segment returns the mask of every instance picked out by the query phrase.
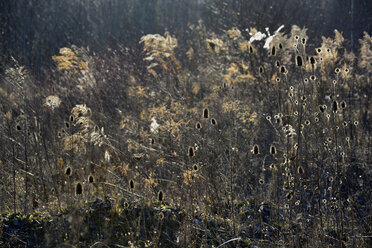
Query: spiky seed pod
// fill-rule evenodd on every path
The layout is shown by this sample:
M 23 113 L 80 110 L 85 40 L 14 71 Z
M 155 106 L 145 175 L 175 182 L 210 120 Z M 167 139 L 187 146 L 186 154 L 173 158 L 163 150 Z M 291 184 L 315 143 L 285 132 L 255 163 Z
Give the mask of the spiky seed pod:
M 208 119 L 209 117 L 209 112 L 208 108 L 205 108 L 203 111 L 203 118 Z
M 338 103 L 335 99 L 335 101 L 333 101 L 332 105 L 332 109 L 334 113 L 337 113 L 338 107 Z
M 71 167 L 67 167 L 65 170 L 65 175 L 69 176 L 69 178 L 72 174 L 72 168 Z
M 76 185 L 75 190 L 75 194 L 77 195 L 81 195 L 83 192 L 83 188 L 80 182 L 79 181 Z
M 272 56 L 276 56 L 276 49 L 274 45 L 271 50 L 271 54 Z
M 195 156 L 194 149 L 193 147 L 189 147 L 188 152 L 188 156 L 190 157 L 194 157 Z
M 16 126 L 15 126 L 17 131 L 21 131 L 22 129 L 20 124 L 18 123 L 17 122 Z
M 134 186 L 134 181 L 131 179 L 129 182 L 129 187 L 130 189 L 134 189 L 135 185 Z
M 286 197 L 289 201 L 290 200 L 293 198 L 294 193 L 291 191 L 292 192 L 288 192 L 286 195 Z
M 252 149 L 252 153 L 255 155 L 258 155 L 259 153 L 259 146 L 256 144 L 255 144 Z
M 88 177 L 88 181 L 89 183 L 93 183 L 94 182 L 94 178 L 93 175 L 89 175 Z
M 344 109 L 345 109 L 347 105 L 345 101 L 342 101 L 340 104 L 341 108 Z
M 159 191 L 158 194 L 158 201 L 161 202 L 164 200 L 164 195 L 162 191 Z
M 303 64 L 302 58 L 299 54 L 296 58 L 296 65 L 299 67 L 301 67 Z
M 271 155 L 275 155 L 277 153 L 276 148 L 274 145 L 271 145 L 270 148 L 270 153 Z
M 195 128 L 199 130 L 203 127 L 202 126 L 200 122 L 197 122 L 195 127 L 197 127 Z
M 315 75 L 311 75 L 310 78 L 310 80 L 315 81 L 316 80 L 316 76 Z
M 311 56 L 309 59 L 309 61 L 311 65 L 315 65 L 316 63 L 316 62 L 315 58 Z

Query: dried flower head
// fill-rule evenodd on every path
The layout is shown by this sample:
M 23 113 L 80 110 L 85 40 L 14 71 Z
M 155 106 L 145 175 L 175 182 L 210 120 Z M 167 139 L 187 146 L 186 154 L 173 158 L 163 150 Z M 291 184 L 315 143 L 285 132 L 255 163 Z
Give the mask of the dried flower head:
M 231 39 L 236 40 L 241 37 L 241 32 L 238 28 L 234 27 L 230 29 L 226 31 L 226 32 Z
M 43 105 L 51 109 L 51 110 L 55 110 L 54 109 L 59 107 L 61 103 L 61 101 L 59 97 L 57 96 L 51 95 L 49 96 L 45 99 L 45 100 Z

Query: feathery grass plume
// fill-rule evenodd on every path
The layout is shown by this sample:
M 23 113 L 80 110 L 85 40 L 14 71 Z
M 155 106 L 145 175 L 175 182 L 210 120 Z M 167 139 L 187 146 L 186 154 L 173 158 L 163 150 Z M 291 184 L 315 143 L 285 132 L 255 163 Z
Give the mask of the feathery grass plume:
M 86 70 L 88 69 L 88 61 L 81 59 L 81 56 L 78 55 L 78 49 L 75 47 L 73 47 L 74 51 L 70 48 L 64 47 L 59 50 L 60 56 L 52 56 L 53 61 L 57 63 L 59 71 L 75 69 Z
M 234 27 L 230 29 L 226 31 L 226 32 L 231 39 L 236 40 L 242 36 L 241 33 L 241 32 L 238 28 Z
M 372 37 L 366 32 L 364 32 L 364 34 L 363 39 L 359 39 L 359 42 L 361 46 L 360 49 L 360 53 L 358 61 L 358 66 L 363 69 L 365 69 L 368 71 L 372 71 Z
M 83 192 L 83 188 L 81 183 L 79 182 L 78 182 L 75 187 L 75 194 L 77 195 L 81 195 Z
M 291 29 L 291 33 L 290 40 L 291 44 L 297 44 L 301 42 L 304 44 L 306 44 L 306 39 L 307 41 L 308 37 L 306 33 L 307 32 L 307 28 L 302 28 L 302 29 L 296 25 L 292 25 Z
M 77 153 L 86 154 L 86 146 L 85 144 L 87 141 L 86 137 L 83 136 L 79 134 L 74 134 L 70 136 L 68 136 L 63 138 L 63 146 L 65 151 L 69 151 L 72 150 Z
M 174 56 L 174 49 L 178 46 L 178 42 L 176 38 L 171 36 L 168 32 L 165 32 L 165 37 L 158 34 L 149 34 L 142 37 L 139 43 L 144 43 L 143 51 L 146 52 L 146 57 L 143 59 L 152 63 L 147 67 L 148 72 L 154 75 L 154 77 L 157 77 L 157 73 L 152 69 L 159 65 L 166 71 L 170 70 L 170 66 L 173 65 L 175 69 L 179 70 L 180 68 L 179 63 Z M 155 60 L 157 62 L 151 62 Z
M 226 48 L 223 41 L 217 38 L 212 39 L 208 39 L 207 37 L 206 42 L 207 48 L 210 52 L 218 54 L 223 50 L 227 49 Z

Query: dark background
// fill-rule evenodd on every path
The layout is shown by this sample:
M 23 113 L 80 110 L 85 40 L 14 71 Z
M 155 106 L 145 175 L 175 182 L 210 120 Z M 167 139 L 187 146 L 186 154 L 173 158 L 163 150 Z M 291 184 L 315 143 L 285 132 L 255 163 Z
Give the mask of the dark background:
M 293 24 L 307 27 L 310 40 L 316 43 L 322 35 L 333 36 L 333 29 L 339 29 L 347 40 L 346 47 L 357 50 L 358 44 L 358 39 L 362 37 L 364 31 L 372 34 L 372 0 L 366 0 L 196 0 L 50 0 L 46 1 L 34 0 L 0 0 L 0 7 L 0 50 L 2 65 L 11 55 L 22 64 L 32 68 L 35 73 L 42 67 L 51 63 L 51 55 L 58 54 L 58 48 L 73 45 L 88 47 L 96 52 L 103 51 L 109 47 L 114 47 L 118 45 L 131 47 L 137 44 L 142 35 L 150 33 L 158 33 L 162 34 L 167 30 L 182 40 L 184 31 L 189 23 L 196 23 L 201 18 L 210 30 L 218 33 L 231 27 L 236 26 L 243 30 L 249 27 L 257 27 L 260 31 L 269 26 L 272 31 L 284 24 L 286 33 Z

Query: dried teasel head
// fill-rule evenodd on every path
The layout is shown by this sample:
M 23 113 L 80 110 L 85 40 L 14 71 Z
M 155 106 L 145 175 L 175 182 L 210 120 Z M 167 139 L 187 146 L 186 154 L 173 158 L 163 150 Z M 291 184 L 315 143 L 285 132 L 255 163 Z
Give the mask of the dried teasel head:
M 83 192 L 83 188 L 81 183 L 79 182 L 78 182 L 75 187 L 75 194 L 77 195 L 81 195 Z
M 67 167 L 65 170 L 65 175 L 69 176 L 69 178 L 72 174 L 72 168 L 71 167 Z
M 88 178 L 88 182 L 90 183 L 94 183 L 95 180 L 94 179 L 93 175 L 89 175 Z
M 259 153 L 259 145 L 255 144 L 252 149 L 251 151 L 254 155 L 258 155 Z
M 195 155 L 194 148 L 193 147 L 189 147 L 188 152 L 188 156 L 190 157 L 194 157 Z
M 298 55 L 296 58 L 296 64 L 299 68 L 300 67 L 303 65 L 303 61 L 302 56 Z
M 276 147 L 273 145 L 271 145 L 270 148 L 270 153 L 271 155 L 275 155 L 277 152 Z
M 129 187 L 131 190 L 134 189 L 135 185 L 133 180 L 131 179 L 129 182 Z
M 163 202 L 164 200 L 164 193 L 161 191 L 159 191 L 158 194 L 158 200 L 159 202 Z
M 338 103 L 335 99 L 335 101 L 333 101 L 332 105 L 332 109 L 334 113 L 337 113 L 338 107 Z
M 196 129 L 200 130 L 202 127 L 201 123 L 199 122 L 197 122 L 195 126 Z

